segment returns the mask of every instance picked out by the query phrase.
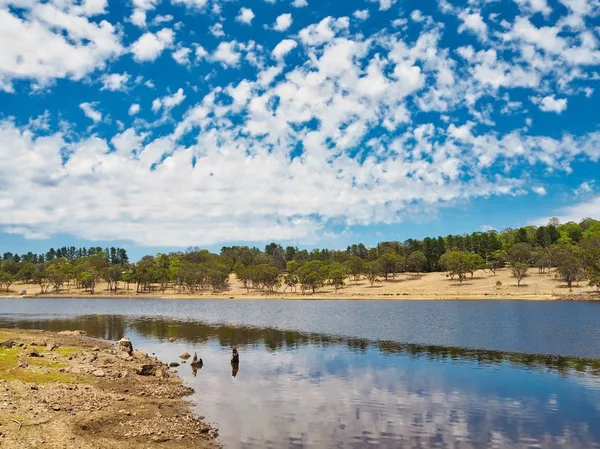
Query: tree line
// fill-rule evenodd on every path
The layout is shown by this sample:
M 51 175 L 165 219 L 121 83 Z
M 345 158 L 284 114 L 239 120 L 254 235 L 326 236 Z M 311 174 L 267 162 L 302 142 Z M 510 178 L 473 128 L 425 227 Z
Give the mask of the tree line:
M 461 283 L 481 269 L 495 274 L 497 270 L 509 269 L 518 284 L 534 269 L 543 274 L 552 269 L 571 288 L 573 283 L 587 280 L 590 286 L 600 287 L 600 221 L 587 218 L 579 222 L 561 223 L 554 218 L 545 226 L 533 226 L 442 237 L 383 242 L 369 248 L 362 244 L 349 245 L 345 250 L 318 249 L 308 250 L 271 243 L 263 249 L 246 246 L 225 246 L 218 255 L 194 246 L 183 251 L 145 256 L 135 263 L 130 263 L 126 251 L 120 248 L 69 248 L 53 249 L 42 255 L 30 253 L 21 256 L 5 252 L 0 263 L 0 287 L 8 290 L 14 282 L 39 284 L 42 293 L 68 291 L 73 287 L 94 293 L 99 282 L 106 282 L 108 292 L 122 290 L 142 293 L 171 290 L 178 293 L 208 290 L 218 292 L 228 289 L 230 277 L 233 273 L 248 291 L 313 293 L 327 285 L 337 290 L 348 283 L 366 279 L 372 287 L 375 282 L 393 281 L 399 273 L 444 272 Z

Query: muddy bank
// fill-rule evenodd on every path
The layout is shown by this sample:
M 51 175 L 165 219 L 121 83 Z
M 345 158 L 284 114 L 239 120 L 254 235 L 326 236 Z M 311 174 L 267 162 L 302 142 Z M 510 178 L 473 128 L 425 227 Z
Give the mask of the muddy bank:
M 77 332 L 54 333 L 39 331 L 0 330 L 0 447 L 19 449 L 31 447 L 108 449 L 125 447 L 132 449 L 154 447 L 177 448 L 219 448 L 217 431 L 192 415 L 190 403 L 183 399 L 193 391 L 184 385 L 174 370 L 145 353 L 131 350 L 125 342 L 118 345 L 90 338 Z

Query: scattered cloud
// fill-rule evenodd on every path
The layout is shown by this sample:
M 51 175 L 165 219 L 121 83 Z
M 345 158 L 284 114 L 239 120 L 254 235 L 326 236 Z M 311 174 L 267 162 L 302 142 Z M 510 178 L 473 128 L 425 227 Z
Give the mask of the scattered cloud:
M 251 9 L 249 8 L 242 7 L 240 10 L 238 15 L 235 20 L 241 23 L 245 24 L 250 25 L 255 16 L 255 15 Z
M 147 62 L 156 60 L 164 50 L 173 44 L 175 36 L 174 32 L 168 28 L 164 28 L 156 33 L 146 32 L 136 41 L 132 44 L 130 50 L 134 54 L 134 59 L 138 62 Z
M 137 115 L 140 111 L 140 105 L 136 103 L 135 103 L 131 105 L 128 111 L 128 114 L 131 116 Z
M 277 18 L 273 27 L 274 30 L 282 32 L 287 30 L 291 25 L 293 21 L 292 16 L 290 13 L 286 13 L 279 16 Z
M 102 76 L 101 80 L 103 85 L 101 90 L 116 91 L 122 91 L 126 90 L 127 84 L 130 78 L 129 74 L 125 72 L 121 74 L 116 73 L 112 74 L 106 74 Z
M 84 102 L 79 105 L 80 109 L 81 109 L 87 118 L 91 119 L 95 123 L 102 121 L 102 115 L 96 108 L 98 102 Z

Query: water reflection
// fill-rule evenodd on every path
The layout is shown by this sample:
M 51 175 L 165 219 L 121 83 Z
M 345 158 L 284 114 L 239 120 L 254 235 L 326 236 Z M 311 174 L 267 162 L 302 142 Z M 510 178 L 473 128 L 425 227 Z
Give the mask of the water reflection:
M 595 360 L 404 344 L 253 327 L 219 325 L 154 317 L 95 315 L 67 319 L 0 316 L 0 325 L 51 330 L 84 329 L 91 335 L 117 340 L 124 335 L 131 336 L 135 346 L 156 354 L 165 362 L 175 361 L 182 352 L 196 353 L 205 363 L 200 367 L 182 364 L 177 371 L 196 392 L 192 398 L 197 411 L 219 427 L 222 441 L 227 448 L 333 447 L 348 448 L 378 447 L 387 448 L 591 448 L 600 447 L 600 430 L 597 425 L 600 414 L 600 362 Z M 240 363 L 231 363 L 232 348 L 239 348 Z
M 168 342 L 170 338 L 196 344 L 216 341 L 225 348 L 264 346 L 267 351 L 289 350 L 309 345 L 326 348 L 332 345 L 344 345 L 353 351 L 365 351 L 375 348 L 385 354 L 394 354 L 442 361 L 447 360 L 473 362 L 480 364 L 494 365 L 507 363 L 528 368 L 554 371 L 567 376 L 571 371 L 584 372 L 600 376 L 600 359 L 535 354 L 428 345 L 409 344 L 392 341 L 376 341 L 340 336 L 267 328 L 210 324 L 197 321 L 187 321 L 153 316 L 149 317 L 110 315 L 87 315 L 64 318 L 44 317 L 30 317 L 22 318 L 12 315 L 0 315 L 0 327 L 17 327 L 25 329 L 44 329 L 54 331 L 84 329 L 89 335 L 116 341 L 132 331 L 141 336 L 161 342 Z

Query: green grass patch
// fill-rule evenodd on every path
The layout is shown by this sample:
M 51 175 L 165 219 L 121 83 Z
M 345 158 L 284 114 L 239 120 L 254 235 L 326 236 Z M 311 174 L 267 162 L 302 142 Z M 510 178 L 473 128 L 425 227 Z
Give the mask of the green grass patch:
M 50 360 L 43 358 L 23 357 L 22 348 L 17 347 L 9 349 L 0 348 L 0 379 L 5 380 L 17 380 L 30 383 L 49 383 L 53 382 L 68 383 L 72 382 L 76 379 L 73 375 L 59 372 L 58 369 L 65 366 L 59 362 Z M 22 356 L 30 366 L 26 368 L 18 368 L 18 361 Z

